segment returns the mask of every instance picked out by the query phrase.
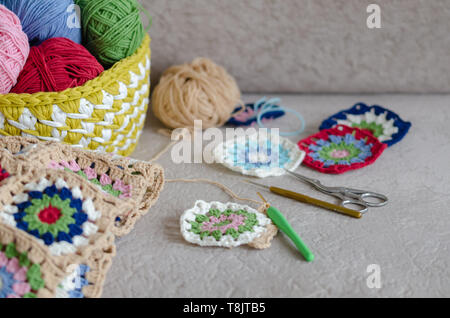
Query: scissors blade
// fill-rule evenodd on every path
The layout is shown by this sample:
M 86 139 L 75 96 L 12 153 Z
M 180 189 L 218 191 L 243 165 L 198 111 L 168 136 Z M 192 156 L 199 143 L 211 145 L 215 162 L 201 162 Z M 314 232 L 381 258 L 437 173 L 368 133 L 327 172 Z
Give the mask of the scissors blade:
M 341 194 L 343 195 L 343 188 L 325 187 L 319 180 L 310 178 L 307 177 L 293 172 L 286 169 L 285 169 L 287 173 L 296 178 L 304 182 L 309 184 L 321 192 L 328 195 Z
M 365 190 L 354 189 L 350 188 L 342 187 L 328 187 L 322 184 L 319 180 L 306 177 L 297 173 L 285 169 L 287 173 L 295 177 L 300 180 L 309 184 L 316 188 L 319 191 L 325 194 L 336 197 L 340 199 L 344 202 L 353 202 L 358 203 L 362 206 L 373 207 L 383 207 L 388 203 L 389 199 L 385 195 Z M 367 198 L 375 198 L 381 202 L 372 202 L 365 199 Z
M 250 180 L 243 180 L 243 182 L 255 185 L 256 186 L 258 186 L 266 189 L 270 189 L 270 187 L 256 182 L 254 182 Z
M 321 182 L 319 180 L 310 178 L 307 177 L 294 172 L 289 170 L 285 169 L 286 172 L 292 176 L 299 179 L 304 182 L 308 183 L 316 187 L 318 187 L 322 186 Z

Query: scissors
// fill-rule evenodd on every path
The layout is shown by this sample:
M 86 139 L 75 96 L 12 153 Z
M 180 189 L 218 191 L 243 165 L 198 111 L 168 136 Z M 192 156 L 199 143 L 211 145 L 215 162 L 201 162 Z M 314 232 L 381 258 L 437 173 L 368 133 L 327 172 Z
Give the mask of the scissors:
M 359 207 L 358 211 L 363 214 L 368 212 L 369 207 L 383 207 L 388 203 L 389 199 L 385 195 L 369 191 L 349 188 L 343 187 L 328 187 L 322 184 L 319 180 L 306 177 L 297 173 L 286 170 L 288 174 L 293 176 L 302 181 L 311 185 L 319 191 L 323 193 L 328 195 L 333 196 L 341 200 L 341 206 L 346 207 L 352 206 Z

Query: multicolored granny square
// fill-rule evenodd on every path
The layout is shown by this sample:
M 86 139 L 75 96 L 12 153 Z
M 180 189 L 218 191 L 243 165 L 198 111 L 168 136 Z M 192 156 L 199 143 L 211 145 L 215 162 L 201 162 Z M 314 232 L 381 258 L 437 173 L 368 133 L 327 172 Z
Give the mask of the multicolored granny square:
M 109 197 L 96 187 L 91 184 L 63 171 L 44 170 L 42 171 L 34 171 L 33 176 L 13 177 L 0 190 L 0 222 L 16 228 L 35 238 L 39 242 L 47 247 L 49 251 L 62 266 L 70 264 L 77 264 L 88 257 L 94 247 L 101 248 L 106 244 L 106 239 L 113 228 L 114 224 L 115 213 L 123 209 L 128 210 L 132 209 L 128 204 L 117 199 Z
M 87 245 L 88 237 L 98 232 L 98 226 L 94 223 L 101 217 L 101 213 L 96 209 L 91 198 L 84 199 L 79 187 L 71 188 L 63 179 L 59 179 L 54 183 L 44 178 L 38 183 L 31 183 L 27 184 L 25 192 L 19 194 L 14 197 L 14 205 L 5 206 L 0 214 L 3 221 L 28 233 L 43 241 L 50 249 L 54 255 L 61 255 L 75 252 L 77 246 Z
M 157 199 L 164 183 L 163 169 L 158 165 L 76 149 L 55 142 L 39 142 L 35 139 L 15 137 L 0 138 L 0 297 L 36 297 L 93 298 L 101 296 L 104 281 L 115 254 L 115 235 L 120 236 L 130 232 L 136 221 L 147 212 Z
M 51 257 L 44 247 L 24 234 L 4 224 L 0 224 L 0 298 L 20 298 L 53 297 L 58 282 L 62 279 L 64 272 L 51 261 Z
M 132 197 L 132 191 L 133 187 L 132 184 L 127 184 L 122 180 L 118 178 L 114 180 L 106 173 L 98 174 L 94 168 L 88 167 L 82 169 L 79 165 L 75 160 L 67 161 L 63 160 L 59 162 L 52 160 L 49 165 L 49 168 L 57 170 L 64 170 L 75 173 L 85 179 L 96 185 L 106 193 L 121 199 L 126 199 Z
M 112 259 L 116 253 L 116 249 L 114 243 L 114 238 L 110 237 L 110 243 L 108 247 L 103 249 L 98 249 L 94 251 L 85 263 L 77 265 L 71 266 L 70 270 L 66 270 L 66 272 L 72 272 L 61 281 L 56 290 L 56 298 L 97 298 L 101 296 L 106 275 L 112 264 Z
M 218 145 L 214 150 L 214 155 L 215 161 L 220 163 L 231 170 L 246 175 L 262 178 L 273 176 L 280 176 L 285 174 L 287 170 L 293 171 L 301 164 L 305 156 L 304 152 L 299 150 L 297 146 L 288 139 L 281 137 L 273 139 L 270 135 L 266 136 L 255 134 L 256 135 L 238 137 L 227 141 Z
M 83 291 L 84 288 L 90 284 L 86 277 L 87 273 L 91 271 L 90 267 L 84 264 L 75 265 L 75 270 L 62 281 L 58 287 L 56 294 L 56 298 L 85 298 Z
M 0 147 L 4 145 L 3 156 L 11 156 L 35 164 L 39 162 L 43 167 L 54 170 L 62 170 L 73 173 L 96 186 L 105 193 L 130 203 L 134 209 L 120 211 L 116 218 L 116 222 L 113 231 L 115 235 L 122 236 L 130 232 L 139 218 L 147 213 L 158 198 L 164 183 L 164 174 L 161 166 L 145 162 L 136 162 L 130 159 L 121 157 L 114 157 L 105 154 L 95 153 L 73 148 L 67 145 L 52 142 L 38 143 L 33 139 L 13 137 L 0 138 Z
M 114 237 L 110 236 L 108 240 L 110 244 L 107 248 L 94 250 L 84 264 L 71 264 L 64 269 L 56 264 L 46 248 L 24 233 L 6 225 L 0 223 L 0 298 L 27 298 L 46 297 L 67 298 L 96 298 L 101 296 L 106 275 L 112 263 L 112 258 L 115 254 Z
M 270 242 L 277 231 L 271 220 L 265 214 L 250 207 L 233 203 L 226 203 L 214 202 L 208 203 L 204 201 L 197 201 L 194 207 L 184 212 L 181 218 L 181 232 L 183 236 L 187 241 L 201 246 L 224 247 L 231 248 L 247 244 L 256 248 L 266 248 L 270 246 Z M 263 239 L 264 247 L 258 240 Z
M 5 246 L 0 245 L 0 298 L 36 298 L 37 293 L 45 284 L 40 268 L 39 264 L 34 264 L 30 261 L 25 253 L 20 253 L 18 252 L 14 243 L 11 243 Z
M 346 126 L 359 128 L 370 132 L 381 142 L 387 144 L 389 147 L 397 143 L 403 139 L 409 131 L 411 127 L 411 123 L 403 121 L 397 114 L 385 108 L 376 105 L 370 107 L 363 103 L 360 103 L 347 110 L 342 111 L 332 116 L 323 122 L 319 130 L 329 129 L 339 125 L 346 125 Z
M 339 125 L 334 128 L 324 130 L 310 137 L 300 141 L 298 145 L 302 150 L 306 152 L 306 157 L 303 163 L 307 166 L 324 173 L 339 174 L 349 171 L 362 168 L 375 162 L 387 147 L 387 145 L 382 143 L 370 133 L 361 129 L 348 127 L 348 126 Z
M 96 153 L 97 156 L 106 160 L 110 160 L 112 164 L 121 169 L 125 172 L 135 177 L 140 175 L 147 183 L 142 187 L 146 190 L 141 201 L 132 200 L 138 204 L 137 218 L 139 218 L 148 213 L 150 208 L 155 204 L 164 186 L 165 177 L 163 168 L 159 165 L 148 162 L 120 156 L 108 153 L 106 154 L 102 154 Z

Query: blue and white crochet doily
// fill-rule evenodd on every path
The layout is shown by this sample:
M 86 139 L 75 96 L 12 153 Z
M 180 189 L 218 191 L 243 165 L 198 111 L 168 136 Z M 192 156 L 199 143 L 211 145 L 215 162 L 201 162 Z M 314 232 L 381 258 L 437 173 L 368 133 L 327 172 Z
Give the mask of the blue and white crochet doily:
M 380 106 L 375 105 L 370 107 L 363 103 L 360 103 L 347 110 L 342 111 L 332 116 L 323 122 L 320 128 L 320 130 L 330 129 L 338 125 L 345 125 L 351 127 L 356 127 L 361 129 L 370 131 L 379 141 L 388 145 L 389 147 L 401 141 L 406 135 L 411 127 L 411 123 L 403 121 L 400 116 L 393 112 Z
M 234 138 L 218 145 L 214 150 L 214 156 L 215 162 L 220 163 L 231 170 L 238 172 L 244 175 L 252 176 L 261 178 L 284 175 L 286 170 L 293 171 L 298 168 L 305 158 L 305 153 L 296 144 L 285 138 L 281 137 L 277 140 L 273 140 L 267 137 L 262 137 L 257 134 L 250 137 L 248 136 Z

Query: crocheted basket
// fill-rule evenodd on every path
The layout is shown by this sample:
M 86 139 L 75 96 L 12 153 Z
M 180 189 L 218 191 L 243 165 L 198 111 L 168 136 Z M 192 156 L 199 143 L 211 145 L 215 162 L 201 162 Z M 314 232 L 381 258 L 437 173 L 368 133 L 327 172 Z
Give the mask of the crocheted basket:
M 147 34 L 140 47 L 133 55 L 119 62 L 96 78 L 76 88 L 71 88 L 61 92 L 43 92 L 32 94 L 12 94 L 0 95 L 0 134 L 6 136 L 15 136 L 36 137 L 44 141 L 61 141 L 77 147 L 128 156 L 133 152 L 136 146 L 144 125 L 149 101 L 150 81 L 150 38 Z

